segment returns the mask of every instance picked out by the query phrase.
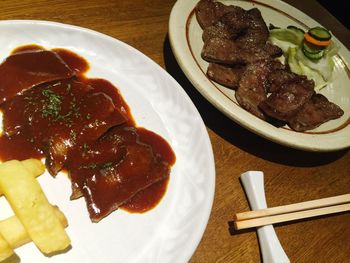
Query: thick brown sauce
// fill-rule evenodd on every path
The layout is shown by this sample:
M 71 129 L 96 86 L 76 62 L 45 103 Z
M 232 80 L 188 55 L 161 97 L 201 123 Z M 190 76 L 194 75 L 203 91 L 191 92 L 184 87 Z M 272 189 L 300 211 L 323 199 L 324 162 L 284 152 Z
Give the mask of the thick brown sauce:
M 115 124 L 119 125 L 119 132 L 124 128 L 132 127 L 136 132 L 139 139 L 143 144 L 150 145 L 154 154 L 164 162 L 168 163 L 169 167 L 175 163 L 175 156 L 169 144 L 162 138 L 158 135 L 143 128 L 137 128 L 128 106 L 122 97 L 117 88 L 107 81 L 102 79 L 91 79 L 87 78 L 83 75 L 89 68 L 88 62 L 83 58 L 68 50 L 62 49 L 54 49 L 53 51 L 74 71 L 77 76 L 75 81 L 62 81 L 59 83 L 53 84 L 55 91 L 55 85 L 59 88 L 69 87 L 74 86 L 79 88 L 81 83 L 91 86 L 96 92 L 100 92 L 108 95 L 112 99 L 114 106 L 122 113 L 113 119 L 110 124 L 107 123 L 105 129 L 111 127 Z M 20 123 L 15 123 L 17 121 L 20 122 L 26 108 L 16 105 L 17 112 L 9 110 L 8 102 L 5 102 L 0 108 L 4 114 L 4 122 L 10 120 L 14 123 L 6 123 L 7 126 L 14 127 L 14 132 L 9 136 L 3 133 L 0 137 L 0 159 L 4 161 L 12 159 L 16 159 L 21 160 L 29 158 L 35 158 L 39 159 L 47 156 L 43 151 L 41 146 L 35 143 L 38 139 L 45 140 L 45 133 L 29 135 L 34 132 L 32 127 L 26 132 L 27 127 L 22 127 Z M 149 210 L 156 206 L 165 194 L 169 177 L 156 183 L 140 191 L 120 207 L 128 211 L 141 213 Z M 61 168 L 67 171 L 78 171 L 84 175 L 84 170 L 88 175 L 92 170 L 77 168 L 76 164 L 84 164 L 86 167 L 86 161 L 82 156 L 84 146 L 93 148 L 93 143 L 89 141 L 89 131 L 84 135 L 77 139 L 81 141 L 79 149 L 68 156 L 69 160 Z M 79 127 L 79 122 L 85 122 L 83 118 L 87 117 L 94 106 L 86 105 L 81 105 L 77 108 L 85 114 L 72 119 L 77 123 L 68 123 L 74 127 Z M 43 50 L 42 46 L 28 45 L 16 48 L 12 54 L 35 50 Z M 35 125 L 39 125 L 34 131 L 45 131 L 52 124 L 42 120 Z M 39 91 L 40 96 L 30 90 L 26 96 L 34 100 L 33 105 L 36 101 L 45 99 Z M 58 125 L 54 126 L 58 134 L 67 131 L 64 121 Z M 109 199 L 103 199 L 104 192 L 100 190 L 95 192 L 106 203 Z M 41 89 L 43 94 L 48 85 L 46 82 L 43 87 L 37 86 L 31 89 Z M 104 161 L 110 158 L 118 158 L 106 152 Z M 74 183 L 79 184 L 79 179 L 72 179 L 74 193 Z M 120 125 L 118 123 L 124 122 L 122 116 L 126 116 L 127 120 L 124 124 Z M 99 105 L 97 102 L 95 106 L 95 111 L 99 112 Z M 101 203 L 100 209 L 104 210 L 104 203 Z M 16 133 L 19 124 L 21 132 Z M 48 167 L 51 174 L 54 168 Z M 62 105 L 63 111 L 65 106 L 68 112 L 68 106 Z M 84 88 L 83 93 L 76 96 L 84 96 Z M 88 143 L 83 144 L 85 139 Z M 91 116 L 95 113 L 91 111 Z M 12 101 L 16 101 L 17 97 Z M 118 135 L 118 128 L 116 132 Z

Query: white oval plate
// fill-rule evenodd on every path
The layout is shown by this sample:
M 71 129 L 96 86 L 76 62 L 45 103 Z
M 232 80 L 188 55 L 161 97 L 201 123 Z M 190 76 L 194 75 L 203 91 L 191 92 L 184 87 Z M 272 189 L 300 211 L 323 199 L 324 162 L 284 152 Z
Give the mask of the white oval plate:
M 94 31 L 74 26 L 44 21 L 24 21 L 0 21 L 0 58 L 1 62 L 15 47 L 26 44 L 37 44 L 49 48 L 66 48 L 84 57 L 90 64 L 89 77 L 100 77 L 109 80 L 119 89 L 129 105 L 138 126 L 143 126 L 163 136 L 171 145 L 176 155 L 176 162 L 171 172 L 168 189 L 163 199 L 155 209 L 143 214 L 131 214 L 122 210 L 117 210 L 98 223 L 90 223 L 84 200 L 69 201 L 70 191 L 70 182 L 62 173 L 54 179 L 46 173 L 38 179 L 52 204 L 57 204 L 67 217 L 69 224 L 67 231 L 72 241 L 72 248 L 65 253 L 50 257 L 46 257 L 40 253 L 32 242 L 15 250 L 23 263 L 30 262 L 71 262 L 98 263 L 109 262 L 187 262 L 197 247 L 207 224 L 212 205 L 215 183 L 215 169 L 211 144 L 204 124 L 196 108 L 178 83 L 162 68 L 140 52 L 124 43 L 113 38 Z M 0 200 L 0 218 L 4 218 L 12 214 L 3 197 Z
M 313 130 L 305 132 L 296 132 L 287 127 L 278 128 L 258 118 L 241 108 L 236 101 L 233 90 L 228 89 L 208 79 L 205 73 L 208 65 L 200 56 L 203 45 L 202 36 L 202 30 L 198 24 L 193 9 L 199 0 L 178 0 L 172 10 L 169 23 L 169 38 L 175 56 L 181 68 L 197 90 L 211 103 L 218 109 L 230 118 L 244 127 L 261 136 L 272 141 L 291 147 L 311 151 L 332 151 L 350 147 L 350 72 L 349 68 L 350 52 L 334 36 L 334 40 L 340 46 L 340 50 L 335 60 L 335 67 L 332 83 L 323 89 L 321 93 L 344 110 L 345 114 L 339 119 L 330 121 Z M 284 27 L 292 24 L 306 29 L 320 24 L 295 8 L 281 1 L 275 0 L 248 1 L 240 0 L 220 1 L 227 5 L 231 4 L 240 6 L 246 9 L 256 7 L 260 10 L 267 25 L 271 23 L 277 26 Z

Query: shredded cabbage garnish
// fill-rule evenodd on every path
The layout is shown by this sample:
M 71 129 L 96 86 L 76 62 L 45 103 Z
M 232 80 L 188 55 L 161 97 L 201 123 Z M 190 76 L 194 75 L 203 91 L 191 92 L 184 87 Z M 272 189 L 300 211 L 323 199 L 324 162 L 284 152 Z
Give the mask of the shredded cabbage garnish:
M 325 50 L 324 56 L 318 60 L 312 60 L 308 58 L 303 54 L 301 46 L 304 38 L 302 33 L 287 28 L 283 29 L 279 28 L 270 30 L 269 41 L 273 44 L 277 45 L 283 50 L 284 54 L 285 63 L 289 63 L 288 64 L 292 72 L 300 75 L 304 75 L 308 78 L 314 80 L 315 84 L 315 90 L 318 91 L 325 87 L 332 79 L 332 74 L 334 67 L 334 63 L 333 58 L 338 52 L 339 48 L 333 41 Z

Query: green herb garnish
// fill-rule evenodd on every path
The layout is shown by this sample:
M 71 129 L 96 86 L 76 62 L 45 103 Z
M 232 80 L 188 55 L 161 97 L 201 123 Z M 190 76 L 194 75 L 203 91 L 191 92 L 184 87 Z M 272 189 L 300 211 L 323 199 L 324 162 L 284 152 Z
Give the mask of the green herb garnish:
M 46 99 L 44 106 L 43 104 L 42 116 L 45 117 L 51 117 L 56 118 L 58 117 L 61 110 L 62 99 L 61 96 L 53 92 L 52 90 L 48 89 L 44 89 L 43 91 L 42 89 L 42 94 Z

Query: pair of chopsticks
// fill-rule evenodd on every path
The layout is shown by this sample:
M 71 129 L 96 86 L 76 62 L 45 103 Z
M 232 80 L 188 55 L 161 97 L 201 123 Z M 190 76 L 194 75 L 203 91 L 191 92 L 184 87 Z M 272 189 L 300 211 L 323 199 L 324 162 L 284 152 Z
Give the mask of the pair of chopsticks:
M 237 230 L 256 227 L 278 223 L 307 218 L 324 215 L 350 211 L 350 193 L 342 195 L 326 198 L 309 201 L 287 205 L 263 209 L 250 211 L 249 212 L 237 213 L 234 218 L 234 223 L 236 231 Z

